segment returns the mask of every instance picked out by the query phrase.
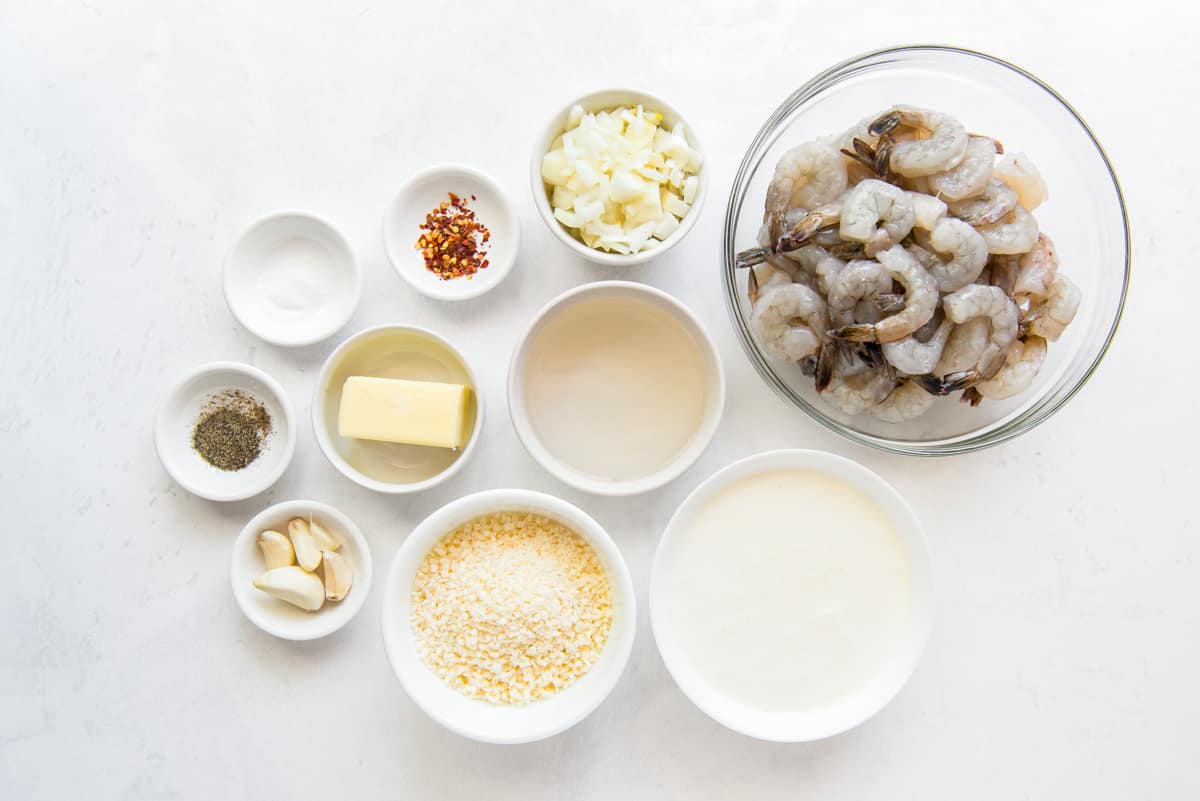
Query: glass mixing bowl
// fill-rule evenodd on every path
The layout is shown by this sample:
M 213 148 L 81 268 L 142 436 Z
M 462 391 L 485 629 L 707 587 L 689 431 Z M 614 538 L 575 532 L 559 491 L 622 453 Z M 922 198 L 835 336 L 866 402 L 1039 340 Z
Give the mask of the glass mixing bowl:
M 1032 74 L 990 55 L 947 46 L 907 46 L 868 53 L 837 65 L 814 77 L 784 101 L 761 128 L 741 163 L 730 194 L 723 239 L 723 275 L 731 316 L 748 357 L 761 376 L 776 392 L 824 426 L 856 442 L 891 452 L 929 456 L 971 452 L 1011 439 L 1035 427 L 1063 406 L 1084 384 L 1103 358 L 1120 320 L 1130 274 L 1130 243 L 1124 199 L 1111 164 L 1089 127 L 1063 98 Z M 971 407 L 956 396 L 940 399 L 921 418 L 894 425 L 866 415 L 848 416 L 824 402 L 797 365 L 765 356 L 748 325 L 747 270 L 734 270 L 735 252 L 755 246 L 766 190 L 781 154 L 803 141 L 846 130 L 859 120 L 900 102 L 952 113 L 969 130 L 998 138 L 1009 153 L 1024 152 L 1037 165 L 1049 189 L 1049 199 L 1035 211 L 1041 229 L 1054 240 L 1063 272 L 1081 287 L 1083 298 L 1077 317 L 1059 341 L 1050 344 L 1048 357 L 1033 386 L 1014 398 Z

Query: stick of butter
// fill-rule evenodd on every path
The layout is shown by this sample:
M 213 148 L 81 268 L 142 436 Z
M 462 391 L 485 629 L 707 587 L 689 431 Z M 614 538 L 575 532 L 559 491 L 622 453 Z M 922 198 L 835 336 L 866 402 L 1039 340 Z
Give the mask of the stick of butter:
M 467 437 L 470 388 L 456 384 L 354 376 L 348 378 L 343 387 L 339 412 L 339 432 L 343 437 L 457 449 L 464 445 Z

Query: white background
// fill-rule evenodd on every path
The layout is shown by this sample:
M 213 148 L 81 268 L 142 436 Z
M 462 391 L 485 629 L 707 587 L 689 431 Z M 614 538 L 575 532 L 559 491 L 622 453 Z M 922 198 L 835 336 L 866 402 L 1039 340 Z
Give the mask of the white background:
M 853 3 L 503 4 L 335 2 L 313 9 L 291 1 L 209 3 L 81 0 L 0 6 L 0 528 L 0 794 L 7 798 L 233 798 L 586 799 L 641 798 L 1188 799 L 1200 795 L 1200 591 L 1195 450 L 1197 262 L 1197 15 L 1160 2 L 955 4 Z M 1135 246 L 1131 303 L 1111 353 L 1089 386 L 1061 414 L 1019 440 L 973 456 L 933 461 L 883 455 L 838 440 L 775 397 L 751 370 L 732 334 L 718 280 L 719 229 L 731 176 L 753 134 L 779 101 L 815 72 L 864 49 L 913 41 L 942 41 L 991 51 L 1031 70 L 1072 100 L 1106 146 L 1126 189 Z M 360 616 L 338 635 L 308 645 L 278 641 L 254 628 L 236 609 L 228 584 L 229 545 L 248 517 L 276 500 L 309 497 L 338 505 L 364 528 L 381 571 L 415 523 L 443 503 L 473 490 L 510 485 L 545 490 L 579 504 L 608 527 L 627 558 L 643 605 L 633 659 L 613 695 L 583 724 L 542 744 L 494 748 L 455 737 L 424 717 L 392 677 L 379 636 L 379 583 Z M 934 637 L 911 683 L 876 720 L 832 741 L 796 746 L 763 744 L 726 731 L 694 709 L 671 682 L 652 644 L 644 607 L 652 550 L 671 511 L 702 478 L 736 458 L 782 445 L 828 449 L 861 461 L 895 484 L 925 521 L 938 569 L 940 609 Z M 712 163 L 712 195 L 694 232 L 670 256 L 622 275 L 673 292 L 710 323 L 729 376 L 727 415 L 713 445 L 695 467 L 665 489 L 630 501 L 593 498 L 558 485 L 523 453 L 506 419 L 502 378 L 518 330 L 541 304 L 565 288 L 612 274 L 582 263 L 552 239 L 534 213 L 526 176 L 530 147 L 546 116 L 571 97 L 607 85 L 640 85 L 674 102 L 697 128 Z M 491 414 L 476 459 L 448 485 L 412 498 L 376 496 L 334 473 L 303 423 L 294 465 L 268 494 L 220 506 L 188 496 L 162 472 L 151 443 L 152 414 L 171 380 L 191 366 L 214 359 L 246 360 L 279 378 L 306 422 L 314 373 L 340 337 L 386 320 L 424 324 L 457 341 L 479 372 Z M 233 321 L 220 296 L 219 262 L 234 233 L 253 216 L 279 206 L 311 207 L 342 224 L 364 260 L 365 294 L 353 322 L 332 341 L 296 351 L 259 343 Z M 420 299 L 389 270 L 380 245 L 379 216 L 397 185 L 421 166 L 452 159 L 491 171 L 518 202 L 523 221 L 520 261 L 504 285 L 478 301 L 449 306 Z

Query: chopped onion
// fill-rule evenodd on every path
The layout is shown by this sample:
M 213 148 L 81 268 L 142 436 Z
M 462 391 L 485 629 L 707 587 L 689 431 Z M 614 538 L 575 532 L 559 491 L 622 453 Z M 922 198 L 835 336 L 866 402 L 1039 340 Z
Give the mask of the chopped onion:
M 682 123 L 669 130 L 660 126 L 662 115 L 636 107 L 587 114 L 578 104 L 567 112 L 567 130 L 557 137 L 542 163 L 542 178 L 551 188 L 550 199 L 556 220 L 577 234 L 587 246 L 630 255 L 653 247 L 675 231 L 696 200 L 699 189 L 698 173 L 703 162 L 699 152 L 690 146 Z

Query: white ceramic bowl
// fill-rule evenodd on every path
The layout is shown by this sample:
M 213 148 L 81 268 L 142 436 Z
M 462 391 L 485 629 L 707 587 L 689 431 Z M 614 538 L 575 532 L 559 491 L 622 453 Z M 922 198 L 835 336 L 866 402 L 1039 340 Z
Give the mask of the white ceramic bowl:
M 404 183 L 386 210 L 382 226 L 385 251 L 395 271 L 417 291 L 429 297 L 441 300 L 463 300 L 478 297 L 498 285 L 510 272 L 519 249 L 520 221 L 515 208 L 496 181 L 481 171 L 463 165 L 448 164 L 428 167 L 415 174 Z M 415 245 L 421 233 L 420 227 L 428 213 L 447 200 L 451 192 L 468 201 L 467 205 L 491 234 L 486 257 L 490 264 L 469 278 L 441 279 L 426 268 L 422 255 Z
M 282 346 L 304 346 L 324 340 L 343 327 L 353 315 L 361 293 L 361 270 L 346 237 L 327 219 L 307 211 L 283 210 L 270 213 L 251 223 L 238 237 L 226 258 L 223 273 L 223 288 L 226 302 L 235 318 L 249 331 L 265 341 Z
M 373 569 L 370 547 L 360 529 L 350 518 L 333 507 L 315 501 L 297 500 L 276 504 L 259 513 L 243 528 L 234 544 L 231 565 L 232 589 L 238 605 L 249 620 L 268 633 L 287 640 L 310 640 L 325 636 L 341 628 L 353 618 L 363 606 L 370 591 Z M 304 611 L 255 588 L 252 581 L 266 570 L 256 537 L 264 530 L 275 530 L 287 536 L 287 522 L 296 517 L 317 520 L 343 542 L 338 552 L 347 558 L 355 572 L 349 594 L 339 602 L 328 602 L 317 612 Z
M 570 108 L 578 104 L 588 113 L 641 104 L 647 110 L 661 112 L 666 127 L 670 128 L 680 122 L 684 123 L 689 146 L 705 155 L 694 130 L 674 107 L 656 96 L 636 90 L 614 88 L 592 92 L 569 102 L 550 119 L 535 142 L 531 163 L 531 186 L 535 204 L 542 219 L 557 239 L 579 255 L 592 262 L 613 267 L 625 267 L 644 263 L 665 253 L 680 242 L 690 231 L 700 215 L 708 188 L 709 165 L 706 157 L 697 175 L 699 187 L 694 203 L 681 220 L 677 229 L 656 247 L 633 254 L 619 254 L 588 247 L 554 217 L 550 199 L 550 191 L 541 176 L 542 160 L 557 136 L 564 132 Z
M 584 285 L 563 293 L 544 306 L 523 333 L 510 362 L 507 381 L 507 393 L 510 418 L 518 438 L 534 460 L 558 479 L 575 488 L 602 495 L 632 495 L 653 490 L 676 478 L 695 462 L 714 436 L 724 410 L 725 380 L 719 355 L 703 324 L 686 306 L 665 292 L 639 283 L 619 281 L 602 281 Z M 701 351 L 707 369 L 708 401 L 703 420 L 688 446 L 671 462 L 653 473 L 628 480 L 607 480 L 581 471 L 549 451 L 541 441 L 530 418 L 524 392 L 529 348 L 536 334 L 557 314 L 575 304 L 595 298 L 632 298 L 650 303 L 670 313 L 691 334 Z
M 324 455 L 341 473 L 362 486 L 380 492 L 397 494 L 421 491 L 444 481 L 459 471 L 475 451 L 483 425 L 484 405 L 475 374 L 457 348 L 440 336 L 423 328 L 401 325 L 382 325 L 357 333 L 338 346 L 325 361 L 317 377 L 312 405 L 312 419 L 315 436 Z M 473 429 L 465 446 L 457 451 L 446 449 L 349 439 L 338 434 L 338 414 L 343 383 L 349 376 L 366 376 L 464 384 L 473 388 L 470 408 L 473 419 Z
M 155 446 L 163 466 L 176 482 L 191 493 L 213 501 L 238 501 L 257 495 L 273 485 L 288 467 L 295 449 L 295 433 L 292 406 L 282 387 L 264 372 L 252 366 L 233 362 L 215 362 L 202 365 L 188 372 L 174 384 L 160 407 L 155 420 Z M 270 414 L 273 429 L 257 459 L 240 471 L 224 471 L 209 464 L 192 448 L 192 433 L 207 398 L 228 389 L 239 389 L 259 399 Z
M 807 450 L 781 450 L 757 454 L 729 465 L 706 480 L 685 499 L 667 525 L 656 552 L 650 584 L 650 617 L 655 640 L 666 666 L 680 689 L 705 713 L 728 728 L 759 739 L 784 742 L 810 741 L 830 737 L 860 724 L 881 710 L 899 691 L 914 671 L 931 632 L 934 612 L 934 593 L 931 562 L 921 525 L 904 499 L 879 476 L 857 463 L 829 453 Z M 894 526 L 904 548 L 910 572 L 911 600 L 910 628 L 905 642 L 876 680 L 860 692 L 817 713 L 766 713 L 748 708 L 713 688 L 704 678 L 704 669 L 693 664 L 681 646 L 665 612 L 664 584 L 670 556 L 688 520 L 715 495 L 733 483 L 761 472 L 787 468 L 816 470 L 850 484 L 876 502 Z M 798 510 L 798 521 L 803 522 L 803 510 Z
M 432 718 L 459 735 L 489 743 L 524 743 L 547 738 L 568 728 L 585 718 L 608 696 L 622 674 L 631 654 L 636 625 L 636 600 L 631 578 L 620 551 L 599 523 L 577 507 L 552 496 L 527 490 L 501 489 L 475 493 L 451 502 L 425 519 L 405 540 L 389 568 L 383 595 L 382 630 L 386 653 L 400 682 L 414 702 Z M 548 698 L 523 706 L 502 706 L 466 697 L 436 676 L 422 661 L 410 622 L 412 586 L 418 569 L 432 545 L 459 525 L 479 516 L 499 511 L 525 511 L 540 514 L 564 524 L 584 538 L 596 552 L 608 576 L 612 594 L 612 625 L 606 644 L 592 668 L 578 681 Z

